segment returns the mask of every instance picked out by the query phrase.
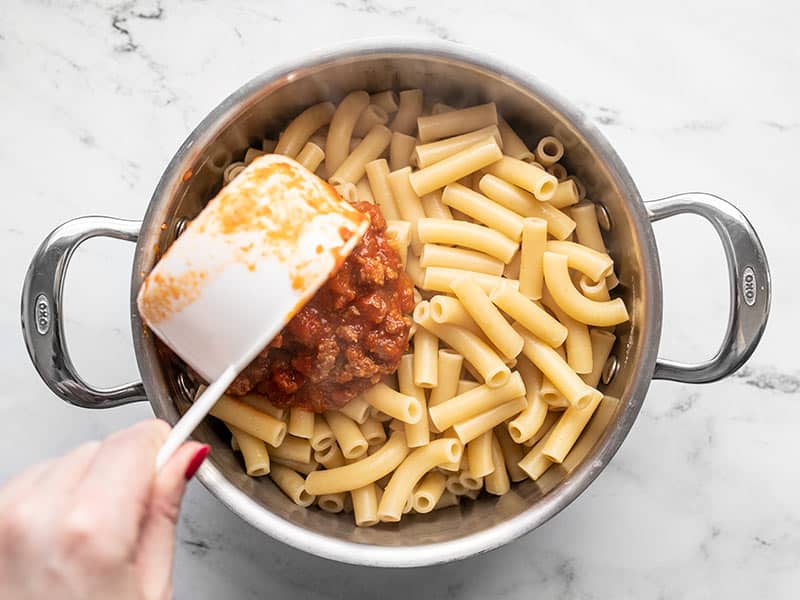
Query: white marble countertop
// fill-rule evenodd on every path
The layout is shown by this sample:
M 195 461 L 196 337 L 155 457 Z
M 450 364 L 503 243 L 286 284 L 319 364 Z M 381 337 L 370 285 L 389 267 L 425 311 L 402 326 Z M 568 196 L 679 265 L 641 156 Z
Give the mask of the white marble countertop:
M 35 2 L 4 0 L 0 18 L 0 164 L 4 193 L 0 223 L 0 373 L 4 382 L 0 405 L 0 480 L 31 463 L 150 414 L 143 404 L 95 413 L 63 404 L 40 382 L 26 356 L 19 329 L 19 292 L 31 253 L 51 228 L 72 217 L 91 213 L 140 218 L 163 168 L 186 135 L 223 97 L 260 71 L 319 47 L 367 35 L 411 35 L 450 39 L 493 53 L 546 80 L 594 117 L 626 162 L 645 198 L 701 188 L 724 196 L 748 213 L 768 250 L 774 285 L 772 318 L 763 341 L 745 369 L 724 382 L 702 386 L 655 382 L 632 432 L 610 466 L 578 500 L 539 530 L 500 550 L 453 565 L 406 571 L 372 570 L 336 564 L 287 548 L 249 527 L 195 483 L 189 491 L 182 516 L 175 577 L 177 598 L 343 598 L 380 597 L 479 598 L 797 598 L 800 584 L 800 373 L 797 362 L 797 260 L 800 207 L 794 192 L 800 137 L 800 53 L 797 38 L 798 7 L 788 0 L 754 5 L 739 2 L 565 3 L 524 0 L 498 2 L 351 0 L 304 2 L 209 1 Z M 92 240 L 77 252 L 66 292 L 67 335 L 79 369 L 92 382 L 111 384 L 136 377 L 127 317 L 130 245 Z M 663 264 L 666 307 L 662 354 L 689 360 L 712 354 L 721 338 L 727 304 L 724 258 L 710 227 L 687 217 L 655 226 Z

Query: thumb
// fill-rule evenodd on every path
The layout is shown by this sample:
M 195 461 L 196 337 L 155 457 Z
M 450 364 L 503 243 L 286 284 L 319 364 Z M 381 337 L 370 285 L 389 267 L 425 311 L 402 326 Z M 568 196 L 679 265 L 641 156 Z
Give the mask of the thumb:
M 187 483 L 193 476 L 208 454 L 210 446 L 195 442 L 184 443 L 156 476 L 154 480 L 140 535 L 136 563 L 142 585 L 142 597 L 148 600 L 157 600 L 171 598 L 171 578 L 174 555 L 176 527 L 180 511 L 180 507 Z

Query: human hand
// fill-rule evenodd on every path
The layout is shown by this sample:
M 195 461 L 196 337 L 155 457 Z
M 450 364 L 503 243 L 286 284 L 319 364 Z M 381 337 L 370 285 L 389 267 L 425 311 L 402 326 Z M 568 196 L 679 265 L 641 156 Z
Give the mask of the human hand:
M 164 421 L 148 420 L 114 434 L 104 441 L 84 444 L 63 457 L 52 459 L 31 467 L 0 488 L 0 597 L 21 600 L 59 599 L 64 600 L 162 600 L 171 598 L 171 577 L 175 540 L 175 528 L 185 487 L 207 455 L 210 447 L 196 442 L 187 442 L 178 450 L 160 472 L 155 472 L 155 457 L 170 429 Z

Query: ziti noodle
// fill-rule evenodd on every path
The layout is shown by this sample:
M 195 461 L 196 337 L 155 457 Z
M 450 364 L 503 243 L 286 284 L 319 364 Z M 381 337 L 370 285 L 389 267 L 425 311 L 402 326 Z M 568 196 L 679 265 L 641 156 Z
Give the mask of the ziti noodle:
M 349 92 L 338 104 L 323 102 L 308 107 L 280 132 L 274 152 L 289 156 L 326 177 L 343 193 L 376 206 L 388 223 L 387 235 L 415 287 L 413 321 L 396 373 L 383 376 L 345 405 L 312 414 L 299 405 L 281 411 L 263 395 L 224 396 L 211 414 L 227 424 L 248 476 L 269 476 L 294 503 L 330 512 L 352 511 L 356 525 L 365 527 L 451 506 L 481 494 L 504 495 L 515 481 L 539 478 L 552 464 L 564 462 L 604 396 L 596 388 L 615 341 L 614 326 L 630 319 L 624 302 L 608 294 L 619 282 L 598 226 L 594 206 L 560 160 L 566 156 L 563 142 L 550 135 L 527 144 L 499 113 L 494 102 L 458 109 L 424 97 L 421 89 Z M 235 177 L 249 160 L 276 144 L 267 138 L 262 149 L 248 149 L 244 162 L 233 163 L 225 171 L 225 184 Z

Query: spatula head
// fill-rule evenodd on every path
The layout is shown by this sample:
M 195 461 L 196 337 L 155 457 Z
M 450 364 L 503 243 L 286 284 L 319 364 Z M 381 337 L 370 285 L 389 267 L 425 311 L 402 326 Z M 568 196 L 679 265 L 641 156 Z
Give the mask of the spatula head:
M 255 160 L 213 198 L 166 252 L 145 280 L 137 299 L 140 314 L 149 327 L 180 357 L 207 381 L 215 380 L 229 365 L 243 369 L 272 339 L 325 282 L 347 257 L 368 227 L 368 218 L 342 199 L 332 187 L 296 162 L 281 155 L 265 155 Z

